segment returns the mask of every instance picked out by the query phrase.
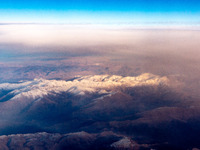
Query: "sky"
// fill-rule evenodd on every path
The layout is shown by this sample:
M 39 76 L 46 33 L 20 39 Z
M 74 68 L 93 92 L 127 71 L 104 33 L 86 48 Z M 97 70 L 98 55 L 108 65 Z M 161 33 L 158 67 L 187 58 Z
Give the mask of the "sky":
M 190 23 L 200 23 L 200 0 L 0 0 L 0 23 L 156 23 L 181 23 L 185 24 Z

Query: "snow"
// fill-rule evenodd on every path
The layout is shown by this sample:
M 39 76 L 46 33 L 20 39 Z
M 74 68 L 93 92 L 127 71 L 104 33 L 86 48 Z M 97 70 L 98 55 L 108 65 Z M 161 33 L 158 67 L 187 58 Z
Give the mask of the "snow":
M 84 95 L 86 92 L 91 93 L 96 92 L 100 94 L 107 93 L 112 90 L 112 88 L 123 86 L 130 87 L 146 85 L 152 85 L 167 84 L 168 82 L 168 78 L 166 77 L 162 77 L 155 75 L 147 73 L 146 73 L 139 76 L 133 77 L 125 77 L 114 75 L 100 75 L 88 76 L 84 76 L 77 78 L 72 81 L 55 80 L 37 79 L 32 80 L 34 81 L 30 81 L 19 83 L 6 83 L 0 84 L 0 90 L 11 90 L 10 94 L 14 94 L 15 96 L 11 99 L 22 98 L 20 97 L 31 98 L 41 98 L 46 95 L 51 94 L 63 92 L 68 92 L 77 95 Z
M 134 145 L 129 138 L 125 137 L 120 140 L 111 144 L 111 148 L 112 147 L 124 149 L 129 149 L 133 147 L 134 147 Z

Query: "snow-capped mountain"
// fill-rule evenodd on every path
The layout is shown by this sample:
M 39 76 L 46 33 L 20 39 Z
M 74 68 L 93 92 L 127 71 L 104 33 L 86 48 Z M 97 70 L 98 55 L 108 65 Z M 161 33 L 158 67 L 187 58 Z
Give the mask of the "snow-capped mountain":
M 38 99 L 36 98 L 41 98 L 46 95 L 58 93 L 65 92 L 71 93 L 75 95 L 83 95 L 87 92 L 88 93 L 93 93 L 95 92 L 101 94 L 109 94 L 112 89 L 118 87 L 133 87 L 147 85 L 152 85 L 167 84 L 168 82 L 168 78 L 166 77 L 162 77 L 155 75 L 147 73 L 146 73 L 136 77 L 125 77 L 113 75 L 112 76 L 108 75 L 83 76 L 75 79 L 71 81 L 54 80 L 36 79 L 32 80 L 34 81 L 30 81 L 18 83 L 12 84 L 14 83 L 8 83 L 0 84 L 0 90 L 9 91 L 11 91 L 8 93 L 14 95 L 12 99 L 21 98 L 19 97 Z
M 8 83 L 0 84 L 0 135 L 16 134 L 17 135 L 3 136 L 0 137 L 0 147 L 11 148 L 19 144 L 23 147 L 33 147 L 29 141 L 40 144 L 39 142 L 43 139 L 44 145 L 52 145 L 45 149 L 58 149 L 61 145 L 61 149 L 72 149 L 76 147 L 82 146 L 85 141 L 87 145 L 85 149 L 136 149 L 141 146 L 145 149 L 157 149 L 168 141 L 173 146 L 177 146 L 177 143 L 186 143 L 182 146 L 190 146 L 188 139 L 181 135 L 186 132 L 190 139 L 195 139 L 195 144 L 190 144 L 193 146 L 200 146 L 198 138 L 200 134 L 194 135 L 200 130 L 192 130 L 196 128 L 196 123 L 200 124 L 200 112 L 199 101 L 195 101 L 191 102 L 191 97 L 187 97 L 171 86 L 172 82 L 176 84 L 172 78 L 163 77 L 147 73 L 134 77 L 125 77 L 113 75 L 103 75 L 85 76 L 77 77 L 71 80 L 66 81 L 62 80 L 56 80 L 36 79 L 32 81 L 27 81 L 15 83 Z M 154 143 L 147 143 L 148 139 L 153 137 Z M 37 133 L 37 132 L 60 133 L 56 134 Z M 17 142 L 20 137 L 21 141 Z M 34 134 L 26 134 L 28 133 L 36 133 Z M 37 138 L 40 140 L 33 140 Z

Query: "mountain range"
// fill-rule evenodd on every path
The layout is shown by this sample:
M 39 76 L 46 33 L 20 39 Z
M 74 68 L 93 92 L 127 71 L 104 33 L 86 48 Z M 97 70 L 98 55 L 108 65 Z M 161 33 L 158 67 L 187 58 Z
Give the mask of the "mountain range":
M 77 76 L 69 80 L 49 80 L 41 78 L 27 81 L 21 81 L 13 83 L 4 83 L 0 84 L 0 135 L 0 149 L 13 149 L 13 147 L 20 149 L 191 149 L 196 147 L 200 147 L 199 140 L 200 130 L 197 128 L 200 123 L 200 106 L 189 96 L 182 93 L 172 85 L 171 79 L 165 76 L 160 76 L 148 73 L 133 77 L 130 76 L 126 77 L 114 75 L 101 75 Z

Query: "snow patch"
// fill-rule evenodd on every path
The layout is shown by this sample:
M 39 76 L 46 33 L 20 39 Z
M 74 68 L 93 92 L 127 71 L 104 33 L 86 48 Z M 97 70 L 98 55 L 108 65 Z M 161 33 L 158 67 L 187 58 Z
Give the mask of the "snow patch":
M 111 144 L 110 146 L 118 149 L 129 149 L 134 147 L 135 146 L 131 141 L 129 138 L 125 137 L 120 140 Z
M 166 77 L 162 77 L 155 75 L 147 73 L 146 73 L 136 77 L 125 77 L 114 75 L 103 75 L 85 76 L 79 77 L 71 81 L 56 80 L 34 79 L 33 81 L 29 81 L 20 83 L 8 83 L 0 84 L 0 90 L 11 90 L 11 92 L 10 93 L 16 95 L 11 99 L 21 98 L 21 97 L 37 99 L 35 98 L 41 98 L 46 95 L 51 94 L 53 94 L 63 92 L 68 92 L 77 95 L 84 95 L 87 91 L 87 93 L 91 93 L 96 92 L 100 94 L 106 94 L 111 93 L 112 88 L 123 86 L 128 87 L 140 86 L 145 85 L 152 85 L 167 84 L 168 82 L 168 78 Z

